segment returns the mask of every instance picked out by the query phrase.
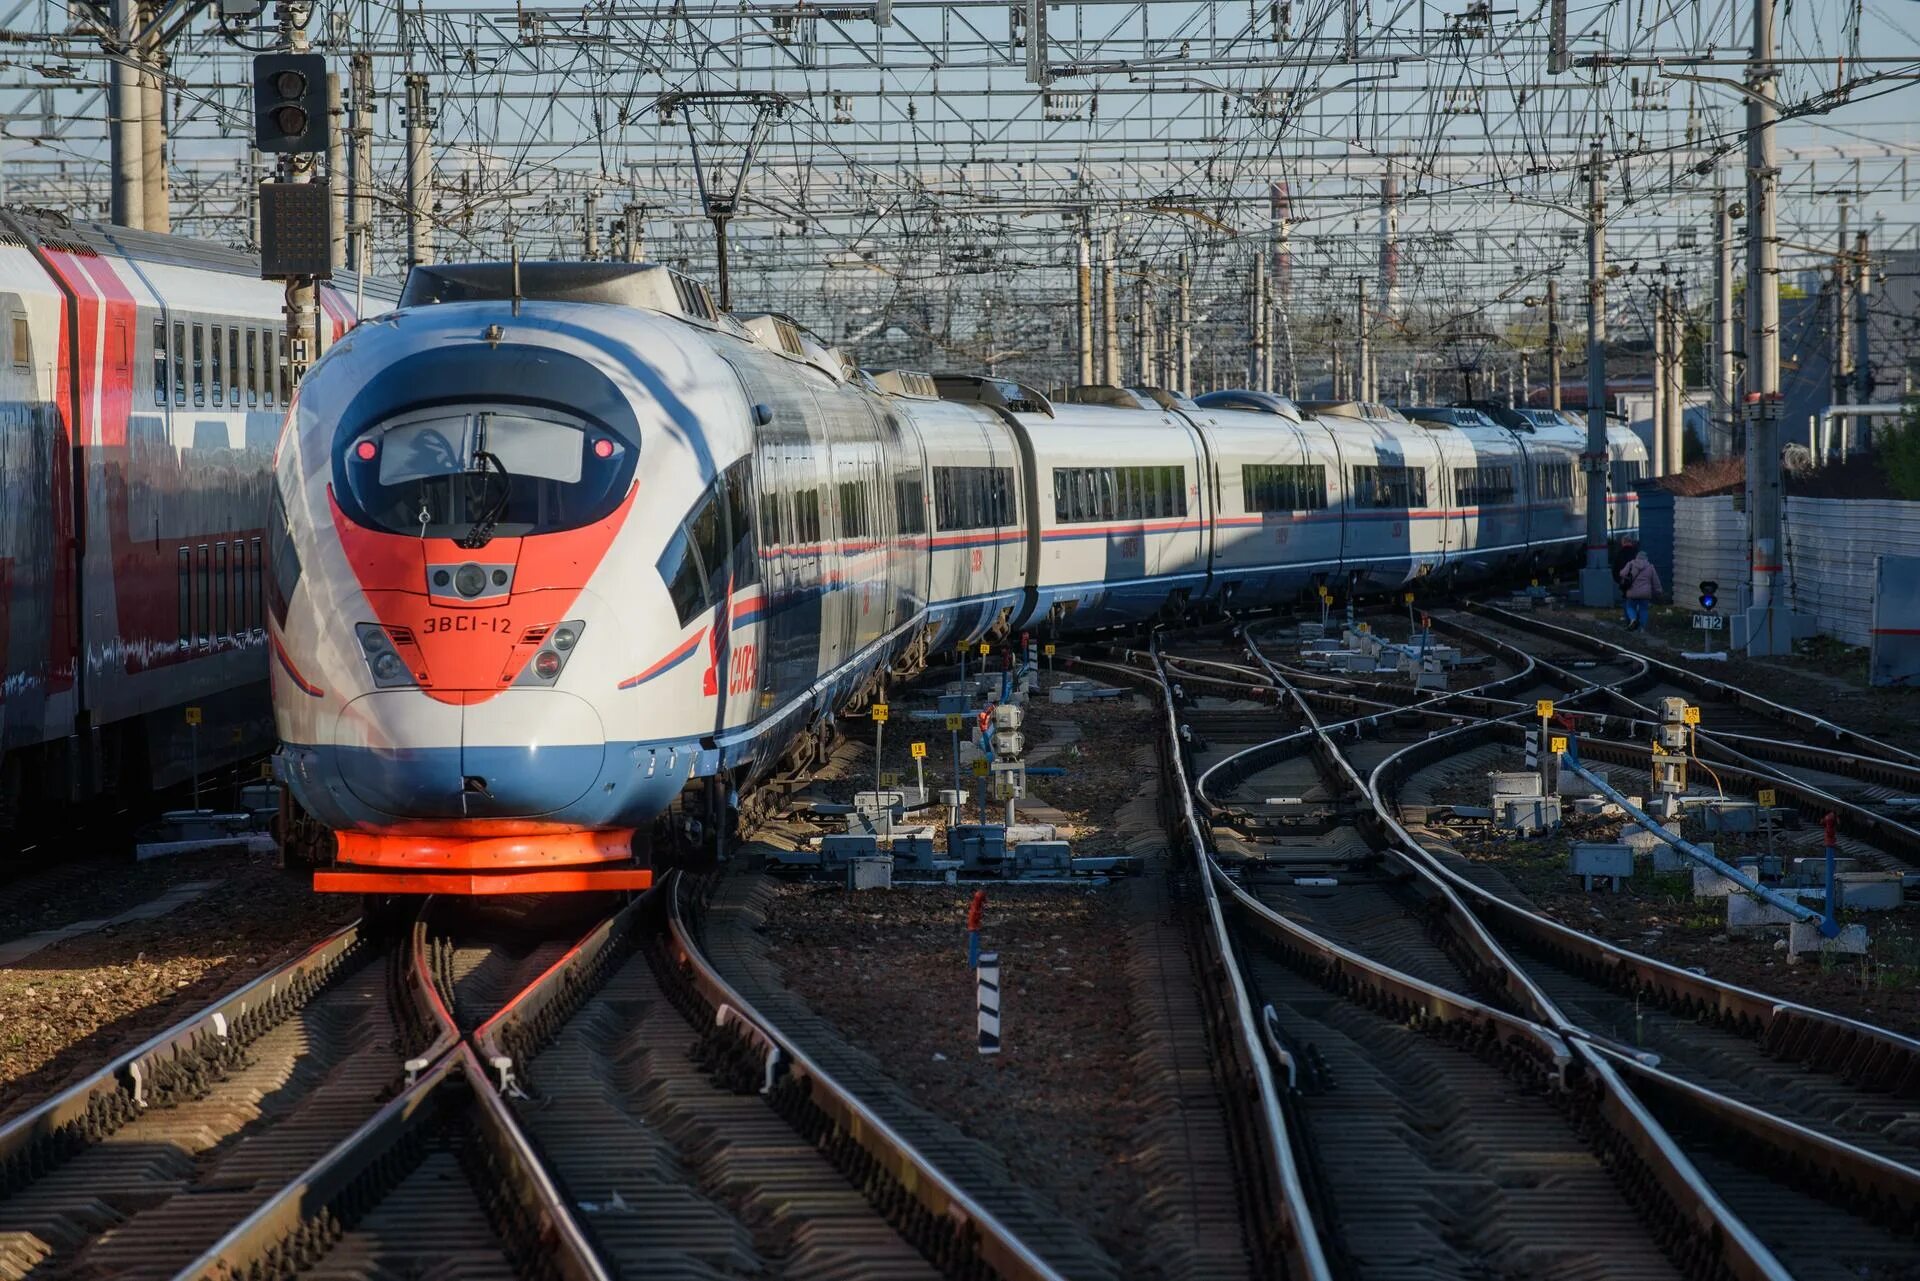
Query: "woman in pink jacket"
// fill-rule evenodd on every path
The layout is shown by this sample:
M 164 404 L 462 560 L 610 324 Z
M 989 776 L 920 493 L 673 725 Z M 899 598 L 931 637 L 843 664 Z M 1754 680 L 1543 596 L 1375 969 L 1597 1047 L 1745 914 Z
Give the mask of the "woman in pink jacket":
M 1620 573 L 1619 579 L 1625 592 L 1628 630 L 1646 630 L 1652 601 L 1662 590 L 1662 584 L 1656 568 L 1641 549 Z

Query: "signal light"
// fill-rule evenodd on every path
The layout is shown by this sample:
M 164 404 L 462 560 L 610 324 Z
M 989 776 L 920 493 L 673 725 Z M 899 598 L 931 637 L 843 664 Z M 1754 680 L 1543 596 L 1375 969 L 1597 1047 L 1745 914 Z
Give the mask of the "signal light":
M 1705 580 L 1699 584 L 1699 598 L 1702 608 L 1712 610 L 1715 606 L 1717 599 L 1718 583 L 1713 580 Z
M 371 441 L 363 440 L 357 444 L 355 448 L 356 456 L 363 461 L 372 461 L 377 453 L 377 446 Z
M 260 151 L 274 153 L 322 152 L 328 148 L 329 123 L 326 100 L 327 66 L 323 54 L 260 54 L 254 60 L 255 144 Z
M 614 443 L 609 439 L 603 437 L 596 440 L 593 445 L 593 451 L 596 457 L 603 459 L 610 458 L 614 452 Z

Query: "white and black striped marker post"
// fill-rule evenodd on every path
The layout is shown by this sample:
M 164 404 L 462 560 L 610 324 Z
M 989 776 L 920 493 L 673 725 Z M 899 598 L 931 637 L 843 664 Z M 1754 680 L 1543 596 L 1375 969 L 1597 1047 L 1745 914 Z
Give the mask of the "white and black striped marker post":
M 978 1052 L 983 1055 L 998 1054 L 1001 1048 L 1001 970 L 997 952 L 986 952 L 979 955 L 977 972 Z
M 1531 729 L 1526 732 L 1525 749 L 1525 768 L 1531 771 L 1540 769 L 1540 750 L 1541 746 L 1539 732 Z

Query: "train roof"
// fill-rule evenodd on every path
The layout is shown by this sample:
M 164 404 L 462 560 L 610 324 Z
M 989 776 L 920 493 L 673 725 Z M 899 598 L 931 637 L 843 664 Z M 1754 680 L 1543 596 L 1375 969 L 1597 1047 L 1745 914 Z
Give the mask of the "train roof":
M 1275 415 L 1299 422 L 1306 416 L 1294 401 L 1274 393 L 1251 389 L 1222 389 L 1194 398 L 1193 405 L 1200 408 Z

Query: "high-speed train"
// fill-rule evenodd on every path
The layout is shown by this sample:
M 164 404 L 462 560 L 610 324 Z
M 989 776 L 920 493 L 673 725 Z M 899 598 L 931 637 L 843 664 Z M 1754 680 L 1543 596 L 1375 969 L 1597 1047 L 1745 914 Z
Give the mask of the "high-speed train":
M 646 885 L 633 838 L 697 779 L 709 799 L 740 789 L 876 684 L 888 667 L 991 634 L 1084 630 L 1203 609 L 1284 603 L 1317 583 L 1380 588 L 1576 559 L 1585 534 L 1580 432 L 1422 427 L 1378 406 L 1302 405 L 1256 395 L 1209 407 L 1164 392 L 1082 387 L 1051 398 L 1002 379 L 861 372 L 784 317 L 720 314 L 703 286 L 659 264 L 526 263 L 416 267 L 395 310 L 355 327 L 302 380 L 274 464 L 267 611 L 283 775 L 327 847 L 315 886 L 334 891 L 489 893 Z M 1645 456 L 1624 432 L 1610 443 L 1613 477 L 1624 482 Z M 1609 508 L 1618 531 L 1635 525 L 1634 499 L 1621 483 Z
M 42 839 L 99 796 L 120 800 L 272 746 L 261 597 L 270 456 L 289 394 L 281 287 L 261 280 L 253 255 L 185 238 L 67 220 L 55 214 L 0 209 L 0 827 L 9 845 Z M 355 322 L 355 292 L 363 287 L 384 311 L 398 291 L 345 279 L 321 290 L 329 337 Z

